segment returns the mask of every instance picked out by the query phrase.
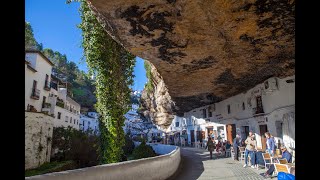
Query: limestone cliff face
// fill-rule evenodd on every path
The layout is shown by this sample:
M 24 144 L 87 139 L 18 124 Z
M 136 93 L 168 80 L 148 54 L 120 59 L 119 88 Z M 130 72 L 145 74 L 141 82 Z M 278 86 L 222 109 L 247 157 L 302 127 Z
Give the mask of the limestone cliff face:
M 270 77 L 275 76 L 281 77 L 295 74 L 295 18 L 295 0 L 289 0 L 158 0 L 89 0 L 92 9 L 97 15 L 100 22 L 111 36 L 133 54 L 149 61 L 154 65 L 161 76 L 171 96 L 171 101 L 175 102 L 176 109 L 167 109 L 162 112 L 175 112 L 180 115 L 189 110 L 205 105 L 220 101 L 229 97 L 247 90 Z M 159 95 L 156 91 L 153 96 Z
M 175 105 L 174 107 L 174 102 L 172 101 L 164 82 L 162 78 L 155 68 L 152 64 L 150 64 L 151 68 L 151 72 L 152 76 L 149 80 L 153 85 L 153 89 L 149 91 L 145 89 L 142 93 L 141 98 L 141 108 L 140 113 L 146 118 L 150 120 L 154 123 L 160 126 L 165 129 L 170 126 L 171 122 L 174 117 L 174 115 L 173 117 Z

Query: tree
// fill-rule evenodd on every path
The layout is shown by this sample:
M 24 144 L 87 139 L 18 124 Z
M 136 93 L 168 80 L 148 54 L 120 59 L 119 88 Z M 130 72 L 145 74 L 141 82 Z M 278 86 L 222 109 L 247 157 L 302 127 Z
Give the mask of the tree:
M 39 44 L 34 37 L 33 30 L 30 23 L 29 22 L 25 22 L 25 49 L 31 49 L 42 50 L 43 46 L 42 43 Z

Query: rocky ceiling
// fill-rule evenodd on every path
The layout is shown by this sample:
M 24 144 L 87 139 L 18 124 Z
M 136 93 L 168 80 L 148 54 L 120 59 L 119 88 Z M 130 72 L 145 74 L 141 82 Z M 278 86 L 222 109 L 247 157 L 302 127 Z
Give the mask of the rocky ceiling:
M 244 91 L 272 76 L 282 77 L 295 74 L 295 0 L 147 0 L 89 0 L 92 9 L 97 15 L 99 20 L 110 35 L 132 53 L 151 62 L 162 77 L 175 104 L 175 112 L 179 114 L 204 105 L 219 101 Z

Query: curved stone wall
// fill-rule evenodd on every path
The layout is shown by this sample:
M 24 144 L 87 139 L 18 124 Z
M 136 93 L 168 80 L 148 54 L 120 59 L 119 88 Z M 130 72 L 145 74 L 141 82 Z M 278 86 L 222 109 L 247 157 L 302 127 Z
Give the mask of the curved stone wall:
M 150 144 L 157 154 L 167 153 L 156 157 L 145 158 L 136 160 L 122 162 L 118 163 L 108 164 L 85 168 L 65 171 L 29 177 L 24 178 L 27 179 L 32 179 L 55 180 L 77 180 L 81 179 L 90 180 L 137 180 L 135 179 L 144 180 L 162 180 L 166 179 L 175 173 L 178 168 L 181 159 L 180 154 L 180 148 L 176 146 L 167 145 L 159 144 Z

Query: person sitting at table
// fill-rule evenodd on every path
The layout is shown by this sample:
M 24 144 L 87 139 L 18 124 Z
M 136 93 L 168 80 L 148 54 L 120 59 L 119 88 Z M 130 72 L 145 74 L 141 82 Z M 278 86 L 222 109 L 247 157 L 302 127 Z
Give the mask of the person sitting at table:
M 224 153 L 226 157 L 226 151 L 231 148 L 231 145 L 229 141 L 225 140 L 224 146 L 225 148 L 225 153 Z
M 216 152 L 220 154 L 221 154 L 222 146 L 221 141 L 218 141 L 217 145 L 216 146 Z
M 226 150 L 231 148 L 231 145 L 229 141 L 225 140 L 225 148 Z
M 291 163 L 292 161 L 292 156 L 287 150 L 285 146 L 281 147 L 282 154 L 282 158 L 283 158 L 287 159 L 288 163 Z M 262 175 L 266 178 L 269 178 L 271 176 L 275 169 L 274 165 L 272 164 L 268 170 L 267 171 L 267 172 Z

